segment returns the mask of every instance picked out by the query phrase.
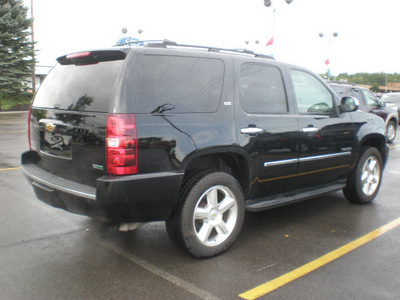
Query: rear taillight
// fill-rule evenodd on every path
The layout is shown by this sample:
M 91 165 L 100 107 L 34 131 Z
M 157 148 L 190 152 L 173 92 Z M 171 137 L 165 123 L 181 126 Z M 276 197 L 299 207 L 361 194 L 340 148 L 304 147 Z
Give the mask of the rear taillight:
M 29 149 L 32 150 L 31 143 L 31 134 L 30 130 L 31 126 L 31 120 L 32 106 L 29 107 L 28 118 L 28 124 L 27 128 L 28 140 Z
M 106 143 L 105 147 L 106 155 L 107 172 L 110 174 L 118 175 L 137 174 L 137 140 L 135 116 L 132 114 L 107 114 Z

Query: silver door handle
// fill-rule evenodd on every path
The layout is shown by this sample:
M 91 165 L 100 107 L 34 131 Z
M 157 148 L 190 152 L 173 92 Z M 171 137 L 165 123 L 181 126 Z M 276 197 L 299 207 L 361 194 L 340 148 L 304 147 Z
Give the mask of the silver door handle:
M 305 127 L 307 128 L 303 128 L 302 131 L 306 133 L 314 133 L 318 131 L 319 129 L 315 127 Z
M 260 133 L 264 130 L 263 129 L 256 127 L 248 127 L 246 128 L 242 128 L 241 131 L 242 134 L 255 134 Z

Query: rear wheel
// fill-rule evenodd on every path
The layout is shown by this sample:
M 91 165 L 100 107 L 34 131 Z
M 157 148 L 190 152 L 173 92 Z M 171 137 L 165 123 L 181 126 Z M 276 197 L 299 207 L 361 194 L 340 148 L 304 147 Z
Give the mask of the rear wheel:
M 387 135 L 387 139 L 388 143 L 393 143 L 394 140 L 396 136 L 396 123 L 394 121 L 390 121 L 387 127 L 386 133 Z
M 168 234 L 179 245 L 183 247 L 194 256 L 199 257 L 208 257 L 216 255 L 224 251 L 233 243 L 241 228 L 244 216 L 244 203 L 242 191 L 237 181 L 231 176 L 223 172 L 213 171 L 205 174 L 203 173 L 191 180 L 181 198 L 180 206 L 166 223 Z
M 346 187 L 343 191 L 347 199 L 351 202 L 361 204 L 366 204 L 372 202 L 378 193 L 381 183 L 382 178 L 383 166 L 382 158 L 380 152 L 374 147 L 364 148 L 356 167 Z

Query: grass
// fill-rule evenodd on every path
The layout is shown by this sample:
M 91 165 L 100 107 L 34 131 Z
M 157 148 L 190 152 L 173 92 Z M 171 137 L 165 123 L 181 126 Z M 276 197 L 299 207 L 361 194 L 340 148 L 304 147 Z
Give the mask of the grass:
M 10 97 L 5 98 L 4 95 L 0 95 L 0 111 L 5 111 L 22 110 L 25 108 L 30 104 L 32 96 L 30 95 L 21 95 Z

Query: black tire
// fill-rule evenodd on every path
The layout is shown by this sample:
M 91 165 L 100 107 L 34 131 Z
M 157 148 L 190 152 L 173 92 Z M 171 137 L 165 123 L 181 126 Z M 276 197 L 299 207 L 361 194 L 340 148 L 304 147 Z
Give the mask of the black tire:
M 396 131 L 397 127 L 395 122 L 392 119 L 388 124 L 387 129 L 386 127 L 387 141 L 389 143 L 393 143 L 394 140 L 396 136 Z
M 383 167 L 383 161 L 380 153 L 375 147 L 369 147 L 363 149 L 355 170 L 352 175 L 343 191 L 345 196 L 350 202 L 360 204 L 367 204 L 373 201 L 378 193 L 382 181 Z
M 209 257 L 214 256 L 223 252 L 234 242 L 242 227 L 244 216 L 244 200 L 241 188 L 237 181 L 231 176 L 226 173 L 217 171 L 212 171 L 205 173 L 200 173 L 189 181 L 181 197 L 181 200 L 178 208 L 166 222 L 167 231 L 170 238 L 180 246 L 187 250 L 190 254 L 196 257 Z

